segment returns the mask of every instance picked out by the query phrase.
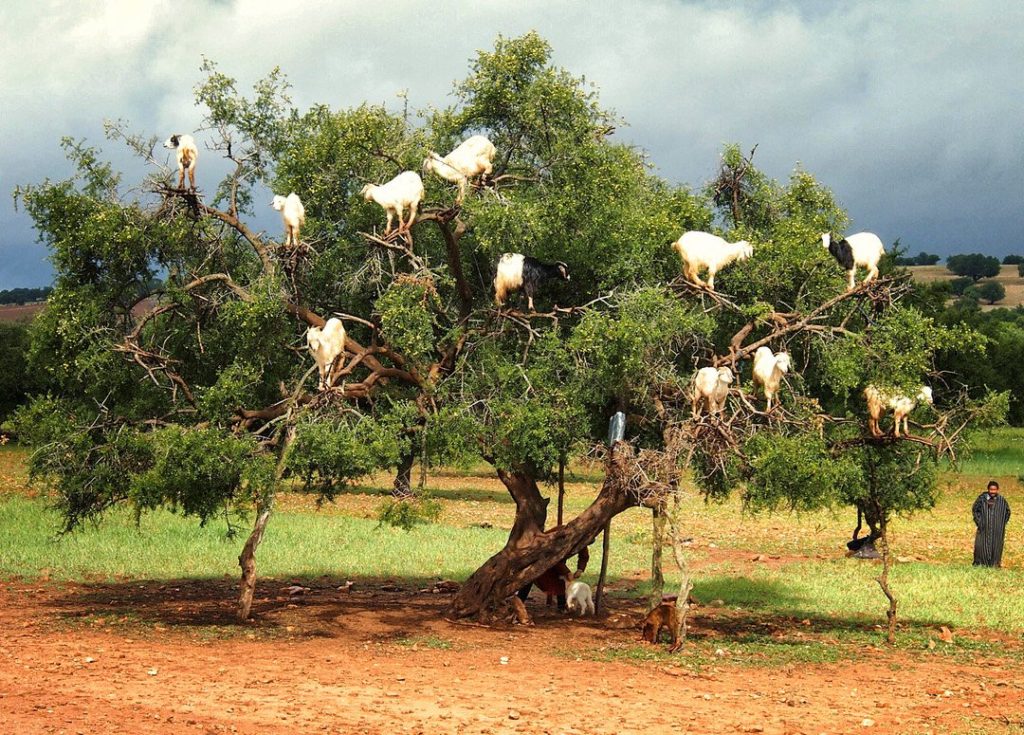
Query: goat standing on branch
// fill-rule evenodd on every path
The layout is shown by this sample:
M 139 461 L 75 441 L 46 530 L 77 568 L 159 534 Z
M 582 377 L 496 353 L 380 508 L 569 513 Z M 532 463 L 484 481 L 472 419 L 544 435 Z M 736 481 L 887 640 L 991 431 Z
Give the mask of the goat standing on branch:
M 771 411 L 774 398 L 778 391 L 783 375 L 787 373 L 790 365 L 790 356 L 785 352 L 773 353 L 769 347 L 761 346 L 755 352 L 753 368 L 753 378 L 755 385 L 762 385 L 767 404 L 767 411 Z
M 191 190 L 195 190 L 195 167 L 198 156 L 198 150 L 194 138 L 187 134 L 173 134 L 164 143 L 162 147 L 175 150 L 179 174 L 178 189 L 184 189 L 184 179 L 187 171 Z
M 830 253 L 837 262 L 848 274 L 848 290 L 853 290 L 856 282 L 855 278 L 857 265 L 869 269 L 864 283 L 871 281 L 879 276 L 878 264 L 884 252 L 884 246 L 878 236 L 869 232 L 860 232 L 843 239 L 836 240 L 830 233 L 822 233 L 821 237 L 823 245 Z
M 456 200 L 456 204 L 461 204 L 470 178 L 481 175 L 490 176 L 493 169 L 493 161 L 496 151 L 495 147 L 484 135 L 474 135 L 463 142 L 444 158 L 431 150 L 423 165 L 424 174 L 433 172 L 443 179 L 458 185 L 459 191 Z
M 710 291 L 714 291 L 714 280 L 716 272 L 734 261 L 742 261 L 752 256 L 753 250 L 749 242 L 744 240 L 729 244 L 722 238 L 705 232 L 695 231 L 688 231 L 672 244 L 682 260 L 685 278 L 698 285 L 706 285 Z M 707 269 L 708 279 L 706 284 L 698 277 L 701 269 Z
M 305 212 L 304 207 L 298 195 L 293 192 L 286 197 L 279 195 L 275 195 L 271 204 L 272 208 L 280 212 L 285 228 L 285 246 L 298 246 L 301 226 L 305 224 Z
M 885 392 L 870 384 L 864 391 L 869 416 L 868 425 L 872 436 L 879 437 L 882 433 L 879 428 L 879 420 L 886 409 L 892 409 L 894 413 L 894 423 L 893 434 L 896 438 L 900 436 L 900 426 L 902 421 L 904 435 L 909 434 L 908 423 L 908 416 L 920 402 L 933 406 L 933 396 L 931 388 L 927 386 L 922 386 L 914 398 Z
M 500 307 L 504 305 L 508 295 L 522 288 L 527 295 L 529 311 L 534 311 L 533 297 L 542 283 L 549 280 L 563 280 L 568 282 L 570 278 L 567 264 L 563 262 L 545 263 L 535 258 L 516 253 L 506 253 L 500 259 L 494 281 L 496 303 Z
M 708 413 L 713 415 L 722 411 L 734 376 L 731 369 L 723 366 L 718 368 L 710 367 L 703 368 L 698 371 L 693 382 L 692 405 L 692 416 L 698 419 L 702 405 L 706 405 Z
M 398 217 L 398 232 L 406 231 L 411 227 L 416 216 L 418 206 L 424 196 L 424 185 L 419 175 L 413 171 L 405 171 L 383 185 L 368 184 L 360 191 L 366 201 L 374 201 L 386 210 L 387 220 L 385 235 L 391 232 L 393 218 Z M 403 213 L 405 209 L 409 211 L 408 223 L 403 223 Z
M 346 333 L 342 320 L 335 318 L 330 318 L 322 328 L 310 327 L 307 331 L 307 344 L 317 364 L 319 371 L 319 380 L 318 389 L 323 390 L 330 387 L 333 381 L 333 376 L 339 360 L 344 352 L 346 340 Z

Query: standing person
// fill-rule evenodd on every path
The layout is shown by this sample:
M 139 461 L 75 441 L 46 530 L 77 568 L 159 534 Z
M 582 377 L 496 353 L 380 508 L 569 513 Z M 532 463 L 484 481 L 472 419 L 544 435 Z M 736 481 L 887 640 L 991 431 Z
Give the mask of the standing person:
M 986 492 L 982 493 L 973 504 L 973 518 L 977 529 L 976 533 L 973 565 L 980 566 L 1000 567 L 1004 544 L 1005 529 L 1011 513 L 1008 503 L 999 493 L 999 484 L 994 479 L 988 483 Z

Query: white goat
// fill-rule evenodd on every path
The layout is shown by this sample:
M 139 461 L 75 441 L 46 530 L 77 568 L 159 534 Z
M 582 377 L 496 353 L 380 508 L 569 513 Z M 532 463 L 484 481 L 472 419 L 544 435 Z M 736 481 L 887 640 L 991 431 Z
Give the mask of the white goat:
M 730 386 L 734 379 L 733 371 L 728 367 L 723 366 L 718 368 L 706 367 L 699 370 L 696 375 L 693 382 L 692 405 L 692 414 L 695 419 L 700 415 L 700 408 L 702 404 L 706 404 L 708 413 L 713 414 L 720 412 L 724 407 Z
M 398 231 L 407 230 L 412 225 L 416 215 L 417 208 L 424 195 L 424 186 L 419 174 L 413 171 L 405 171 L 383 185 L 368 184 L 362 188 L 361 193 L 366 201 L 374 201 L 384 208 L 387 214 L 385 234 L 390 233 L 393 217 L 398 216 Z M 409 209 L 409 218 L 407 223 L 403 223 L 403 211 Z
M 198 150 L 194 138 L 187 134 L 173 134 L 163 144 L 164 148 L 175 150 L 179 174 L 178 189 L 184 188 L 184 178 L 187 170 L 191 189 L 195 190 L 195 167 L 198 156 Z
M 304 207 L 298 195 L 293 192 L 286 197 L 279 195 L 274 196 L 271 206 L 281 214 L 285 229 L 285 246 L 296 246 L 299 244 L 300 230 L 301 226 L 305 224 L 305 212 Z
M 762 346 L 755 352 L 753 364 L 753 382 L 762 386 L 767 402 L 767 411 L 771 411 L 774 398 L 778 392 L 782 376 L 787 373 L 790 366 L 790 358 L 787 352 L 772 353 L 770 347 Z
M 483 135 L 474 135 L 463 142 L 444 158 L 430 150 L 423 164 L 423 170 L 425 174 L 432 171 L 445 180 L 458 185 L 459 189 L 456 202 L 462 203 L 469 179 L 480 175 L 489 176 L 493 169 L 493 161 L 496 151 L 495 146 Z
M 854 290 L 855 284 L 856 266 L 862 266 L 868 269 L 864 284 L 879 276 L 878 265 L 881 257 L 884 253 L 884 246 L 878 236 L 869 232 L 862 232 L 851 235 L 844 239 L 834 240 L 830 233 L 821 233 L 823 245 L 840 265 L 848 274 L 848 290 Z
M 714 275 L 725 266 L 736 260 L 742 261 L 752 256 L 753 250 L 749 242 L 745 240 L 730 244 L 720 237 L 705 232 L 695 231 L 688 231 L 671 245 L 678 252 L 682 262 L 686 279 L 698 285 L 705 285 L 699 277 L 699 271 L 705 268 L 708 272 L 707 288 L 714 292 Z
M 319 380 L 318 389 L 323 390 L 331 386 L 339 358 L 344 354 L 346 339 L 346 332 L 341 319 L 331 318 L 325 324 L 323 328 L 311 327 L 307 330 L 307 344 L 319 369 Z
M 879 421 L 886 409 L 892 409 L 894 413 L 894 424 L 893 433 L 896 437 L 900 436 L 900 426 L 902 421 L 904 435 L 909 434 L 908 417 L 920 401 L 932 406 L 933 402 L 932 388 L 923 385 L 917 393 L 914 398 L 881 390 L 875 386 L 869 384 L 863 392 L 867 404 L 869 428 L 873 436 L 880 436 Z
M 570 612 L 578 611 L 581 617 L 588 614 L 595 615 L 596 611 L 591 589 L 589 585 L 581 581 L 562 577 L 565 583 L 566 593 L 567 607 Z

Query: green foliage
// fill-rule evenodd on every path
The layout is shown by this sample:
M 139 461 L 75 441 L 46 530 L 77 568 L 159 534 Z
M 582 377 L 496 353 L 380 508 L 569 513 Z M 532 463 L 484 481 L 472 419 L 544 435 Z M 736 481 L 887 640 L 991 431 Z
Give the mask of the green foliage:
M 1020 277 L 1024 277 L 1024 263 L 1019 263 L 1017 266 L 1017 270 L 1019 278 Z
M 441 503 L 426 497 L 419 497 L 414 499 L 390 499 L 384 502 L 378 507 L 377 516 L 379 526 L 386 525 L 400 528 L 408 532 L 417 526 L 436 522 L 441 512 Z
M 0 423 L 2 423 L 15 408 L 26 400 L 28 394 L 40 387 L 38 378 L 29 368 L 28 362 L 29 338 L 29 328 L 23 325 L 0 323 Z
M 989 303 L 990 305 L 1005 298 L 1006 294 L 1005 286 L 995 281 L 989 281 L 979 285 L 977 288 L 978 296 Z
M 246 507 L 252 499 L 266 493 L 274 484 L 274 464 L 271 458 L 257 451 L 256 441 L 249 437 L 237 437 L 218 428 L 193 428 L 170 426 L 139 437 L 149 454 L 146 470 L 134 477 L 131 487 L 131 498 L 138 513 L 164 506 L 188 515 L 197 516 L 203 524 L 218 513 L 235 506 Z
M 856 463 L 846 456 L 833 457 L 829 452 L 823 437 L 814 431 L 786 436 L 772 436 L 766 433 L 757 434 L 744 446 L 744 452 L 751 458 L 748 481 L 744 498 L 747 505 L 756 510 L 775 510 L 783 506 L 799 511 L 807 511 L 834 504 L 840 499 L 843 488 L 861 483 L 861 478 Z
M 1019 265 L 1024 264 L 1024 255 L 1015 254 L 1011 254 L 1004 257 L 1002 261 L 1002 265 Z
M 964 294 L 974 283 L 974 279 L 966 276 L 955 278 L 949 282 L 953 294 L 959 296 Z
M 417 363 L 429 363 L 436 343 L 432 313 L 438 306 L 438 295 L 431 281 L 412 277 L 401 277 L 394 281 L 375 303 L 381 322 L 381 331 L 386 340 L 399 351 Z
M 1000 271 L 999 259 L 993 256 L 986 256 L 982 254 L 975 253 L 949 256 L 946 261 L 948 270 L 957 275 L 969 277 L 976 281 L 982 278 L 996 277 Z
M 306 487 L 319 493 L 322 498 L 330 498 L 347 483 L 369 474 L 380 467 L 396 466 L 402 453 L 410 449 L 410 441 L 407 431 L 412 417 L 407 406 L 401 405 L 395 410 L 378 417 L 366 416 L 360 417 L 343 414 L 339 416 L 310 416 L 297 423 L 293 444 L 287 460 L 287 468 L 304 482 Z

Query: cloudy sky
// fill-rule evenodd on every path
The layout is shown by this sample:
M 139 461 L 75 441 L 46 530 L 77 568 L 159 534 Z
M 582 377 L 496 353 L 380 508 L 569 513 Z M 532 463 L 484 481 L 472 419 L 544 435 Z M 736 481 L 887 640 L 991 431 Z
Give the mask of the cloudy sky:
M 831 187 L 854 218 L 853 230 L 872 229 L 887 243 L 899 238 L 911 251 L 1024 253 L 1024 3 L 1019 0 L 890 0 L 851 2 L 574 1 L 460 2 L 453 0 L 394 0 L 321 2 L 245 0 L 102 0 L 2 0 L 0 16 L 0 288 L 49 284 L 51 271 L 26 214 L 15 209 L 9 194 L 16 185 L 66 176 L 70 170 L 58 145 L 61 135 L 87 138 L 133 176 L 138 176 L 122 149 L 103 139 L 103 119 L 126 119 L 135 131 L 161 135 L 198 129 L 202 112 L 191 102 L 202 54 L 215 60 L 245 88 L 278 64 L 293 83 L 292 100 L 301 110 L 316 102 L 344 108 L 367 100 L 398 106 L 397 92 L 407 90 L 413 107 L 448 104 L 453 81 L 467 74 L 467 60 L 501 34 L 511 37 L 535 28 L 554 46 L 555 62 L 598 86 L 602 102 L 630 123 L 617 134 L 648 151 L 663 177 L 699 186 L 714 174 L 723 142 L 758 145 L 755 162 L 772 176 L 784 179 L 798 162 Z M 268 209 L 257 224 L 276 227 Z

